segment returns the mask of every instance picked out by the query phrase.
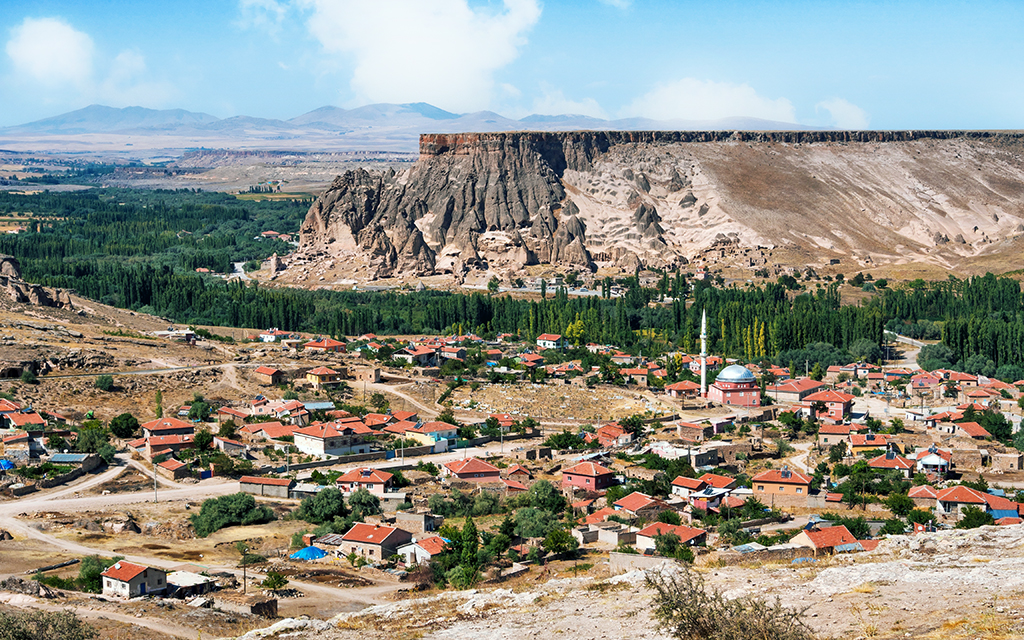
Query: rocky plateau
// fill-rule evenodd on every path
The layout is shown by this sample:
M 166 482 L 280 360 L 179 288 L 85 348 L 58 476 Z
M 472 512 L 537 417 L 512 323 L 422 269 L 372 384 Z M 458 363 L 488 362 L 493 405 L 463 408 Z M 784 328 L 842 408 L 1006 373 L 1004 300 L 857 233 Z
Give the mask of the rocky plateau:
M 530 265 L 551 265 L 560 269 L 631 273 L 643 267 L 672 268 L 684 265 L 700 253 L 722 245 L 781 250 L 796 264 L 824 263 L 843 258 L 862 265 L 925 263 L 951 270 L 973 263 L 990 269 L 1019 255 L 1024 227 L 1024 133 L 949 131 L 848 132 L 844 131 L 757 132 L 701 131 L 576 131 L 421 135 L 419 161 L 400 172 L 357 169 L 341 174 L 312 205 L 302 226 L 299 248 L 293 257 L 300 265 L 332 263 L 362 269 L 359 280 L 449 274 L 459 279 L 474 271 L 512 277 Z

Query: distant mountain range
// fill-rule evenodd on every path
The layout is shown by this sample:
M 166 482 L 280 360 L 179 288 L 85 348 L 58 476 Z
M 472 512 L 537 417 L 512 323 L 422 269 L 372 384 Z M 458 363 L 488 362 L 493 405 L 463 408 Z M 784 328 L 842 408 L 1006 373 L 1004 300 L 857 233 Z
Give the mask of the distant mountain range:
M 488 132 L 534 130 L 547 131 L 588 130 L 807 130 L 811 127 L 744 117 L 734 117 L 711 121 L 660 121 L 643 118 L 607 120 L 581 115 L 530 115 L 517 121 L 489 111 L 461 114 L 452 113 L 426 103 L 395 104 L 381 103 L 350 109 L 325 106 L 288 120 L 238 116 L 221 119 L 209 114 L 178 109 L 157 110 L 138 107 L 116 108 L 96 104 L 61 115 L 0 129 L 0 147 L 10 140 L 51 138 L 101 134 L 147 138 L 159 137 L 166 147 L 167 138 L 181 138 L 181 147 L 210 146 L 261 148 L 319 147 L 324 149 L 416 151 L 420 133 Z

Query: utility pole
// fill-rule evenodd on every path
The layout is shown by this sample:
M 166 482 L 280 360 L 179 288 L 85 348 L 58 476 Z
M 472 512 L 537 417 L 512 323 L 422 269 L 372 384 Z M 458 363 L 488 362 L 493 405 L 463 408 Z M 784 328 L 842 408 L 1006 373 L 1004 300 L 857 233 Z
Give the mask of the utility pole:
M 157 477 L 156 464 L 154 460 L 153 467 L 153 478 L 154 498 L 154 502 L 158 502 Z

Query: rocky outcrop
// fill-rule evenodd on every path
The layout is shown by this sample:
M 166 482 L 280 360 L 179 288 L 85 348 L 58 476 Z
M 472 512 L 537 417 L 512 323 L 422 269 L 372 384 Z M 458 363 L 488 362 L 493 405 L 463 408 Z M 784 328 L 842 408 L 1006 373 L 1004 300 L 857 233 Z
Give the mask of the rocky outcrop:
M 371 278 L 447 273 L 459 278 L 476 269 L 511 274 L 536 263 L 576 270 L 602 267 L 629 272 L 648 267 L 675 268 L 715 245 L 717 237 L 744 246 L 784 246 L 816 256 L 849 256 L 864 264 L 912 258 L 947 266 L 999 247 L 998 241 L 1015 238 L 1024 228 L 1024 206 L 1017 194 L 1024 193 L 1024 136 L 1015 133 L 972 131 L 580 131 L 559 133 L 522 132 L 421 135 L 419 162 L 401 173 L 355 170 L 337 178 L 310 208 L 301 230 L 297 263 L 360 265 Z
M 0 255 L 0 287 L 13 302 L 17 303 L 48 307 L 69 308 L 73 307 L 69 291 L 61 289 L 49 288 L 36 284 L 28 283 L 21 279 L 20 265 L 13 256 L 5 255 Z

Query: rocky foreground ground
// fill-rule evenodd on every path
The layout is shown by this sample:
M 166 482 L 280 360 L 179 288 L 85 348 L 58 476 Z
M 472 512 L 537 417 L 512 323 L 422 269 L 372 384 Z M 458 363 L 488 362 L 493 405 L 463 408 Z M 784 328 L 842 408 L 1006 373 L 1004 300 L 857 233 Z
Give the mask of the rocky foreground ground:
M 1024 637 L 1024 525 L 890 537 L 873 552 L 825 559 L 813 563 L 726 567 L 697 567 L 709 584 L 731 598 L 750 595 L 780 599 L 785 606 L 806 610 L 803 619 L 820 638 L 976 638 L 990 640 Z M 563 638 L 567 639 L 614 638 L 653 639 L 666 638 L 650 615 L 651 591 L 645 586 L 645 572 L 637 571 L 603 580 L 589 578 L 553 580 L 524 590 L 503 589 L 450 592 L 378 606 L 326 620 L 285 619 L 268 628 L 246 634 L 241 640 L 268 638 L 383 639 L 387 638 L 480 639 Z M 667 564 L 655 570 L 677 571 Z

